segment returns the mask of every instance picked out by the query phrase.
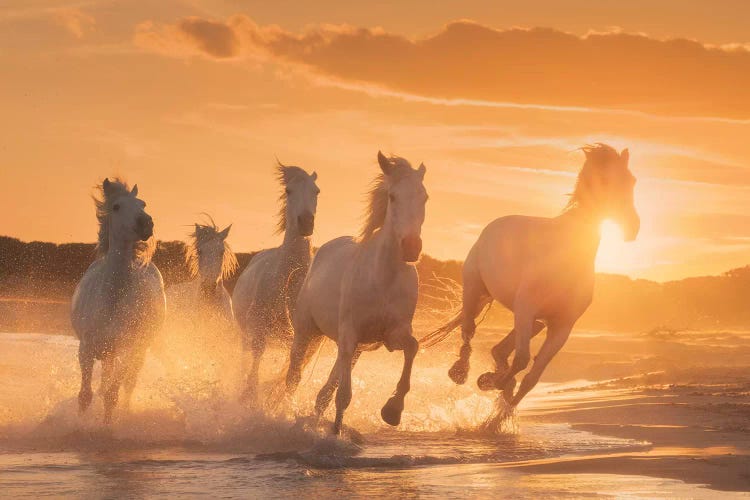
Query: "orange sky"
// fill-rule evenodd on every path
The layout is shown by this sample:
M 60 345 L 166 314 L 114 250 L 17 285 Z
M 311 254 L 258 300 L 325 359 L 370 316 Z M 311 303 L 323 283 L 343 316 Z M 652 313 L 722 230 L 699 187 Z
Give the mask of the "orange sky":
M 27 240 L 94 241 L 96 228 L 90 188 L 105 176 L 119 174 L 138 184 L 162 239 L 182 239 L 200 212 L 210 212 L 220 225 L 234 223 L 231 243 L 239 252 L 274 245 L 280 240 L 273 233 L 277 191 L 271 171 L 275 158 L 319 172 L 320 197 L 315 243 L 356 231 L 364 190 L 377 169 L 375 156 L 378 148 L 428 165 L 426 183 L 431 195 L 424 230 L 425 252 L 440 258 L 462 258 L 482 227 L 494 218 L 511 212 L 555 216 L 564 205 L 582 158 L 574 149 L 592 140 L 630 148 L 643 227 L 638 241 L 628 245 L 606 238 L 598 270 L 660 280 L 721 272 L 750 262 L 750 47 L 750 1 L 667 1 L 534 0 L 525 2 L 382 2 L 200 1 L 95 1 L 6 0 L 0 4 L 0 186 L 0 232 Z

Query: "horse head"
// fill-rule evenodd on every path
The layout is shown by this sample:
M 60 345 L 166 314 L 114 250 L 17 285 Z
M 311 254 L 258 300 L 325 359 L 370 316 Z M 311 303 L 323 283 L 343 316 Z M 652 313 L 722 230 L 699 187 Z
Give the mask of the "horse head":
M 405 262 L 416 262 L 419 258 L 422 248 L 421 230 L 425 219 L 425 209 L 428 196 L 423 183 L 426 171 L 426 167 L 422 164 L 415 170 L 404 158 L 394 157 L 388 158 L 378 151 L 378 162 L 383 174 L 384 192 L 387 193 L 385 219 L 382 226 L 392 228 L 399 243 L 402 257 Z
M 280 211 L 279 231 L 290 229 L 294 230 L 298 236 L 309 237 L 313 232 L 318 197 L 320 190 L 316 184 L 317 176 L 316 172 L 309 174 L 299 167 L 293 166 L 286 166 L 279 163 L 278 168 L 278 176 L 284 188 L 281 198 L 282 204 Z

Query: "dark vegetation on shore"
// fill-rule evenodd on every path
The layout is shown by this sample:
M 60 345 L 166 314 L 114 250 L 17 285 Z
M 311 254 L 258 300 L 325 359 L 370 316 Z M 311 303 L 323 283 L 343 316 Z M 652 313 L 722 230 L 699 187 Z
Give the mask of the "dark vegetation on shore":
M 626 331 L 698 329 L 750 329 L 750 307 L 746 306 L 750 293 L 750 266 L 728 271 L 720 276 L 702 276 L 661 283 L 618 275 L 598 274 L 593 304 L 578 324 L 578 328 Z M 0 236 L 0 329 L 13 331 L 64 332 L 70 331 L 67 317 L 68 303 L 76 284 L 94 258 L 94 243 L 57 244 L 42 242 L 23 242 L 15 238 Z M 420 308 L 431 311 L 448 311 L 460 306 L 461 263 L 457 261 L 441 261 L 424 254 L 417 266 L 421 283 Z M 179 241 L 159 242 L 153 259 L 163 275 L 166 286 L 189 279 L 184 262 L 184 243 Z M 487 319 L 491 322 L 507 322 L 510 317 L 502 308 L 495 306 Z M 244 268 L 255 253 L 237 253 L 240 271 Z M 227 288 L 232 289 L 239 273 L 226 282 Z

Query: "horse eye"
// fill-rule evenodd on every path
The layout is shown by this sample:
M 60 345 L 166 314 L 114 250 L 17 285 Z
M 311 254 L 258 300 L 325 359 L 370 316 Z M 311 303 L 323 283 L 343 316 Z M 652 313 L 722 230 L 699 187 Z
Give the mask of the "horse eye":
M 389 198 L 390 202 L 395 202 L 395 195 L 393 194 L 389 194 Z
M 114 204 L 113 207 L 113 211 L 118 211 L 120 209 L 120 205 L 118 204 Z

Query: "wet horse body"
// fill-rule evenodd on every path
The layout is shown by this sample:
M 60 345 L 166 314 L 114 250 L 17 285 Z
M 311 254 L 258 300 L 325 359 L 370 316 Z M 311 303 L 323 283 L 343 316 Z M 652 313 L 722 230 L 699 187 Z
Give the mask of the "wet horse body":
M 94 360 L 101 360 L 103 367 L 101 389 L 105 405 L 105 421 L 109 422 L 118 400 L 120 387 L 124 384 L 126 405 L 130 399 L 148 347 L 164 322 L 165 302 L 163 281 L 160 272 L 150 260 L 153 249 L 153 221 L 144 211 L 145 204 L 137 198 L 137 186 L 131 192 L 123 182 L 105 180 L 102 186 L 102 199 L 96 201 L 100 226 L 98 247 L 99 257 L 87 270 L 77 286 L 72 299 L 71 321 L 79 341 L 79 360 L 82 376 L 81 388 L 79 394 L 79 409 L 84 412 L 91 403 L 93 395 L 91 384 Z
M 468 374 L 471 344 L 476 328 L 475 318 L 495 299 L 514 313 L 514 329 L 491 350 L 496 366 L 495 371 L 482 374 L 477 382 L 482 390 L 501 389 L 510 404 L 515 407 L 536 384 L 547 365 L 566 342 L 575 323 L 588 307 L 593 297 L 596 255 L 599 246 L 601 221 L 608 218 L 616 219 L 626 229 L 629 241 L 636 237 L 640 223 L 633 202 L 634 178 L 628 169 L 628 153 L 626 149 L 619 155 L 609 146 L 599 144 L 584 148 L 586 162 L 578 178 L 575 191 L 567 208 L 560 216 L 553 218 L 510 216 L 497 219 L 485 228 L 468 254 L 463 267 L 463 290 L 462 311 L 446 325 L 423 339 L 426 344 L 434 344 L 447 337 L 451 330 L 460 325 L 463 341 L 459 358 L 448 372 L 454 383 L 463 384 Z M 515 375 L 527 367 L 531 359 L 530 340 L 546 327 L 548 331 L 544 343 L 515 395 Z M 508 364 L 508 356 L 515 351 L 512 364 Z
M 340 237 L 325 244 L 317 252 L 299 295 L 296 312 L 293 318 L 294 338 L 287 375 L 287 390 L 292 393 L 299 384 L 302 371 L 325 336 L 337 343 L 338 351 L 337 359 L 326 383 L 319 393 L 316 402 L 316 414 L 321 417 L 336 390 L 336 415 L 333 433 L 340 433 L 344 412 L 351 400 L 351 372 L 362 351 L 385 345 L 389 351 L 400 350 L 404 351 L 404 365 L 395 393 L 381 410 L 381 417 L 391 425 L 398 425 L 404 405 L 404 399 L 409 390 L 412 365 L 419 345 L 413 335 L 411 324 L 417 303 L 418 277 L 413 262 L 417 260 L 421 249 L 421 226 L 424 220 L 424 205 L 428 196 L 422 184 L 425 168 L 413 169 L 405 160 L 396 157 L 388 159 L 379 153 L 379 162 L 383 173 L 371 193 L 370 220 L 359 240 L 351 237 Z
M 301 168 L 279 164 L 278 177 L 284 189 L 279 217 L 278 230 L 284 232 L 284 239 L 279 247 L 262 251 L 254 256 L 238 280 L 232 296 L 236 318 L 244 334 L 243 340 L 253 355 L 252 365 L 248 374 L 244 397 L 249 400 L 257 400 L 260 361 L 270 339 L 288 343 L 292 337 L 291 319 L 298 294 L 310 264 L 312 248 L 310 238 L 313 232 L 319 190 L 316 184 L 317 173 L 308 174 Z

